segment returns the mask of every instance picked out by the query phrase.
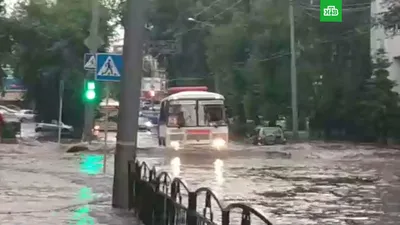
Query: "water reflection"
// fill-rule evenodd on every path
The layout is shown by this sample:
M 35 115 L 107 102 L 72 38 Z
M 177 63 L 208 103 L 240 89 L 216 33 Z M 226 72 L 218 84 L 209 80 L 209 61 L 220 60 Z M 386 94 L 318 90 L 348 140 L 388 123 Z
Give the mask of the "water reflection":
M 91 212 L 90 206 L 88 203 L 94 199 L 92 189 L 87 187 L 79 189 L 78 197 L 78 201 L 84 205 L 78 208 L 74 211 L 71 225 L 94 225 L 95 221 L 93 217 L 90 216 L 90 210 Z M 101 173 L 103 168 L 103 162 L 104 156 L 100 155 L 80 154 L 80 172 L 90 175 L 96 175 Z
M 94 155 L 82 154 L 80 157 L 80 171 L 87 174 L 91 175 L 95 175 L 101 173 L 103 168 L 103 163 L 104 155 Z
M 179 177 L 181 171 L 180 170 L 181 162 L 179 157 L 176 157 L 172 159 L 170 163 L 171 167 L 171 170 L 173 177 Z
M 221 185 L 224 183 L 224 166 L 224 162 L 220 159 L 216 159 L 214 162 L 214 170 L 216 183 L 220 186 Z
M 95 222 L 94 218 L 90 216 L 90 205 L 88 204 L 87 203 L 93 200 L 93 193 L 91 189 L 92 188 L 85 187 L 81 188 L 78 194 L 78 198 L 79 202 L 84 203 L 86 203 L 74 211 L 71 225 L 93 225 L 96 223 Z

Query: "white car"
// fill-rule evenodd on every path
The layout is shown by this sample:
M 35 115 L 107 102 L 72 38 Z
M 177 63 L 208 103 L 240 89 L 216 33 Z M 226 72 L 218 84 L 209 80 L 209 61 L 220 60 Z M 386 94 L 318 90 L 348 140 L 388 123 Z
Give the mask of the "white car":
M 58 131 L 59 127 L 61 127 L 62 132 L 65 133 L 72 133 L 74 130 L 72 126 L 68 125 L 65 124 L 61 122 L 60 124 L 55 120 L 54 120 L 50 123 L 42 123 L 44 122 L 38 123 L 36 125 L 35 132 L 51 132 Z
M 3 117 L 6 123 L 7 122 L 20 122 L 20 121 L 16 114 L 12 112 L 10 112 L 0 107 L 0 113 Z
M 18 111 L 2 105 L 0 105 L 0 110 L 5 111 L 7 111 L 9 113 L 17 113 Z
M 34 120 L 36 115 L 33 111 L 34 110 L 29 110 L 23 109 L 25 110 L 20 110 L 19 112 L 15 113 L 18 118 L 21 122 L 29 121 L 33 121 Z

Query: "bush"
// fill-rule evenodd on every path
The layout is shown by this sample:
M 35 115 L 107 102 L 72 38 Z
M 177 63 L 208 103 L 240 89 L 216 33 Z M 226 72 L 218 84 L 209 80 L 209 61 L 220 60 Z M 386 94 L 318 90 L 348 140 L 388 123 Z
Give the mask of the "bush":
M 16 135 L 20 133 L 21 129 L 21 123 L 17 122 L 8 122 L 7 124 L 6 122 L 2 130 L 2 138 L 6 138 L 7 139 L 12 138 L 16 138 Z

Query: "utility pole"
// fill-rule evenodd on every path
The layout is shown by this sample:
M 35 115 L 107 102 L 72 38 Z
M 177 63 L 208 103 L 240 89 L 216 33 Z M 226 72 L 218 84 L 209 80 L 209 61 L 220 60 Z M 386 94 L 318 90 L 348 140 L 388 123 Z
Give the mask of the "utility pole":
M 58 124 L 58 143 L 60 146 L 61 142 L 62 124 L 62 118 L 63 104 L 64 86 L 64 81 L 63 76 L 62 76 L 59 82 L 59 107 Z
M 125 31 L 123 51 L 124 68 L 120 83 L 121 89 L 117 140 L 115 155 L 114 168 L 113 194 L 112 203 L 113 207 L 119 208 L 128 209 L 130 205 L 128 195 L 129 188 L 127 176 L 128 176 L 128 160 L 136 160 L 138 121 L 141 87 L 143 52 L 145 13 L 147 6 L 146 0 L 127 0 L 127 12 L 124 16 L 125 22 Z
M 84 41 L 84 43 L 89 49 L 91 54 L 96 55 L 97 51 L 105 42 L 100 38 L 98 34 L 100 17 L 99 10 L 99 0 L 92 0 L 92 18 L 90 28 L 89 30 L 90 34 Z M 94 106 L 89 103 L 85 104 L 84 130 L 83 137 L 83 141 L 91 141 L 94 116 Z M 94 74 L 88 72 L 85 80 L 91 80 L 94 78 Z
M 296 61 L 295 32 L 294 15 L 293 4 L 293 0 L 289 0 L 289 10 L 290 32 L 290 38 L 291 60 L 291 92 L 292 124 L 293 138 L 298 140 L 298 113 L 297 92 L 297 76 Z

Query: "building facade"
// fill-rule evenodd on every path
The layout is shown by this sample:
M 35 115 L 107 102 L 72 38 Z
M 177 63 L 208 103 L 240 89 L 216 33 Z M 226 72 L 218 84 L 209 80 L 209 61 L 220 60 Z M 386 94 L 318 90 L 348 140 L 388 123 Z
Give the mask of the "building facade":
M 383 48 L 387 52 L 387 56 L 392 65 L 388 68 L 389 74 L 389 78 L 395 81 L 398 85 L 393 89 L 400 94 L 400 27 L 391 31 L 386 31 L 381 27 L 375 27 L 371 29 L 370 43 L 372 56 L 379 48 Z M 371 2 L 371 16 L 374 18 L 380 13 L 386 10 L 382 4 L 383 0 L 376 0 Z

